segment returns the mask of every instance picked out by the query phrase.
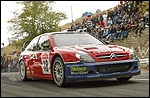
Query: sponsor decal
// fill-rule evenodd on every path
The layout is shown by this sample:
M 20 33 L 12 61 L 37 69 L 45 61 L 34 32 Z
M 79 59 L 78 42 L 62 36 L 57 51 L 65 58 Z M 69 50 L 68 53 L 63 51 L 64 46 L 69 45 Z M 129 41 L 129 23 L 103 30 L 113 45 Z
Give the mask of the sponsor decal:
M 42 59 L 47 59 L 48 58 L 48 54 L 46 53 L 45 52 L 42 56 Z
M 114 67 L 110 67 L 106 70 L 117 70 L 128 69 L 129 67 L 129 65 L 124 65 L 126 66 L 120 66 Z
M 34 66 L 37 66 L 41 64 L 40 62 L 34 62 Z
M 70 73 L 73 75 L 81 75 L 88 74 L 88 71 L 75 71 Z
M 73 66 L 71 66 L 70 69 L 72 75 L 81 75 L 88 74 L 88 72 L 86 68 L 86 67 Z
M 71 71 L 86 71 L 86 67 L 73 66 L 70 67 Z
M 125 66 L 120 66 L 108 67 L 100 67 L 100 71 L 102 72 L 106 72 L 109 71 L 107 72 L 112 71 L 117 71 L 127 69 L 129 68 L 129 65 L 123 65 Z

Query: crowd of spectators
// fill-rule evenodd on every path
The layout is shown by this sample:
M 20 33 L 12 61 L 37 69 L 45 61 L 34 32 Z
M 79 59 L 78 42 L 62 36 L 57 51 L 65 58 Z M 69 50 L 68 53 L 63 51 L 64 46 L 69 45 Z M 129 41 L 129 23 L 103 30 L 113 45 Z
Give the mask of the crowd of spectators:
M 132 31 L 133 34 L 134 32 L 134 37 L 141 36 L 143 30 L 147 27 L 149 27 L 149 8 L 143 15 L 142 13 L 139 9 L 139 4 L 143 2 L 137 1 L 124 1 L 124 3 L 120 4 L 112 9 L 105 11 L 96 14 L 91 16 L 92 15 L 86 16 L 88 17 L 82 20 L 84 21 L 80 22 L 76 22 L 72 23 L 70 30 L 71 29 L 77 30 L 80 29 L 86 29 L 86 31 L 90 34 L 103 40 L 108 41 L 108 40 L 113 42 L 115 40 L 123 40 L 128 37 L 128 33 Z
M 17 65 L 19 56 L 20 54 L 20 52 L 13 54 L 16 55 L 15 58 L 12 59 L 11 55 L 6 57 L 1 56 L 1 72 L 15 72 L 19 71 L 19 69 Z

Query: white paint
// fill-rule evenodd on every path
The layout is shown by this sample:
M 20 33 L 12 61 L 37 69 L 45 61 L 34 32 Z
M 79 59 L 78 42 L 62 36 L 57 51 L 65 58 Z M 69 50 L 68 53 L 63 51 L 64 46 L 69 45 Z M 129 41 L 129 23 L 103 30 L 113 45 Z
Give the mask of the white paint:
M 138 80 L 145 81 L 149 81 L 149 79 L 131 79 L 134 80 Z

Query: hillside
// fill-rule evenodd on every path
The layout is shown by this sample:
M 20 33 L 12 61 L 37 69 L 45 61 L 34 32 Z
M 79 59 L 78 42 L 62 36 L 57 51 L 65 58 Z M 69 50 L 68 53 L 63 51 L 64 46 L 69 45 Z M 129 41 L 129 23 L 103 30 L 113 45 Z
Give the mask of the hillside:
M 128 38 L 127 38 L 123 40 L 115 40 L 114 42 L 110 42 L 110 44 L 119 45 L 124 46 L 130 48 L 134 50 L 136 54 L 140 59 L 145 58 L 149 58 L 149 28 L 146 28 L 143 32 L 140 37 L 134 37 L 134 36 L 133 32 L 129 32 Z

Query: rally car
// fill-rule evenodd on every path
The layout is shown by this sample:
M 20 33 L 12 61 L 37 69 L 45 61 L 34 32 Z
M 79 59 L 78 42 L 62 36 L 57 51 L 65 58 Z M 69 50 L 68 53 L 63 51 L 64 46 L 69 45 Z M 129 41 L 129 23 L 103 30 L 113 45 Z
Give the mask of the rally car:
M 26 41 L 30 43 L 24 48 L 23 46 L 23 50 L 20 56 L 18 64 L 20 69 L 20 77 L 22 81 L 30 80 L 34 78 L 48 79 L 53 80 L 58 87 L 65 86 L 68 84 L 75 82 L 95 81 L 99 80 L 104 79 L 116 78 L 116 80 L 121 81 L 127 81 L 133 77 L 131 76 L 140 75 L 141 71 L 140 72 L 139 65 L 140 63 L 138 58 L 135 54 L 134 51 L 126 47 L 114 45 L 110 45 L 97 38 L 96 38 L 89 34 L 85 31 L 79 30 L 81 31 L 76 31 L 66 30 L 68 31 L 45 33 L 40 35 L 36 37 L 32 40 L 30 41 Z

